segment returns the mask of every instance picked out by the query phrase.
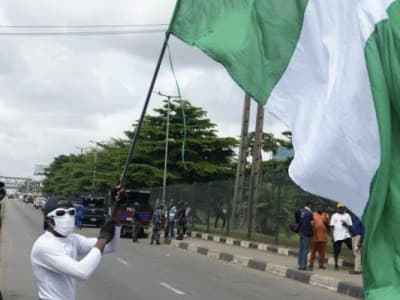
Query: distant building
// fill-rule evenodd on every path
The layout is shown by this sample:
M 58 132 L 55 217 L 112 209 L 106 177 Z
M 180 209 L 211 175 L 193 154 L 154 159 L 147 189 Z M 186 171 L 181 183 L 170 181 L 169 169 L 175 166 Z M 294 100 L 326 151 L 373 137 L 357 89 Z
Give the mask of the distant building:
M 288 158 L 292 158 L 294 155 L 294 151 L 293 149 L 289 149 L 281 146 L 279 146 L 277 152 L 273 157 L 272 159 L 280 161 L 284 161 L 288 159 Z

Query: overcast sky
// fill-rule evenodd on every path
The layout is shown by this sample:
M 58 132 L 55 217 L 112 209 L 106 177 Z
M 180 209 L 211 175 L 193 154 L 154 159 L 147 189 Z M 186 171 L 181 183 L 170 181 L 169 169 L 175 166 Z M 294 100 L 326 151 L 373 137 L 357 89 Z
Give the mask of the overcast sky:
M 44 28 L 10 28 L 3 25 L 44 25 L 61 26 L 139 24 L 168 24 L 172 13 L 175 0 L 84 0 L 44 0 L 40 1 L 12 0 L 1 0 L 0 7 L 0 44 L 0 176 L 32 176 L 35 164 L 49 164 L 57 155 L 81 152 L 78 148 L 91 147 L 90 140 L 103 141 L 113 137 L 121 137 L 123 132 L 139 117 L 164 37 L 163 33 L 119 35 L 69 36 L 10 36 L 3 33 L 49 31 Z M 196 49 L 188 46 L 173 37 L 170 42 L 176 73 L 183 95 L 195 105 L 204 108 L 213 122 L 217 124 L 220 136 L 239 136 L 244 94 L 231 79 L 223 68 Z M 167 58 L 165 58 L 155 89 L 167 94 L 176 94 L 176 89 Z M 277 133 L 285 128 L 267 113 L 264 130 Z M 156 95 L 151 100 L 150 109 L 161 105 L 162 98 Z M 92 28 L 56 29 L 50 31 L 82 31 L 97 30 Z M 99 30 L 125 30 L 130 28 L 100 28 Z M 251 131 L 254 126 L 254 110 L 252 114 Z

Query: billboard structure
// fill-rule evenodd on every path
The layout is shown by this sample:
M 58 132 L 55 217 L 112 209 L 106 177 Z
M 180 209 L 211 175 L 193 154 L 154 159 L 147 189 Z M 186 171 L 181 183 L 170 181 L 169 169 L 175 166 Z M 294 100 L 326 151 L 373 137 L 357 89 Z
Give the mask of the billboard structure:
M 38 164 L 34 166 L 34 171 L 33 175 L 36 176 L 42 176 L 46 175 L 46 170 L 48 167 L 48 165 Z

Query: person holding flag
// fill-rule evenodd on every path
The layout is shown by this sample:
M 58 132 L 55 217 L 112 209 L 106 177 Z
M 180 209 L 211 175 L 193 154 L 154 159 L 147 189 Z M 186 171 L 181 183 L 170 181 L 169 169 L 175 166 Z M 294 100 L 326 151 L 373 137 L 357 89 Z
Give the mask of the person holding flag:
M 46 203 L 43 209 L 44 219 L 44 227 L 45 231 L 35 242 L 31 251 L 31 260 L 33 272 L 38 288 L 38 295 L 39 299 L 48 299 L 71 300 L 75 299 L 76 289 L 76 279 L 85 280 L 89 278 L 98 266 L 102 258 L 102 254 L 115 251 L 119 244 L 120 232 L 120 227 L 118 211 L 116 211 L 115 216 L 104 224 L 100 231 L 98 238 L 87 238 L 81 235 L 73 233 L 75 220 L 75 209 L 72 202 L 64 197 L 52 197 Z M 114 200 L 119 202 L 119 196 Z

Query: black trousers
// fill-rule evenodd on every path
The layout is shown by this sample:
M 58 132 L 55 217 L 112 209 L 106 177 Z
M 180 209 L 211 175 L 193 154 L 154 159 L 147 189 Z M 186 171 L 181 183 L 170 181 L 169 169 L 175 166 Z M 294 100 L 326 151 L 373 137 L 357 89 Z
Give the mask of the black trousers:
M 334 253 L 334 255 L 339 255 L 341 251 L 342 243 L 345 243 L 349 250 L 352 250 L 352 239 L 350 238 L 348 238 L 344 240 L 339 240 L 335 242 L 334 243 L 333 247 Z

